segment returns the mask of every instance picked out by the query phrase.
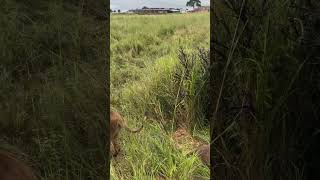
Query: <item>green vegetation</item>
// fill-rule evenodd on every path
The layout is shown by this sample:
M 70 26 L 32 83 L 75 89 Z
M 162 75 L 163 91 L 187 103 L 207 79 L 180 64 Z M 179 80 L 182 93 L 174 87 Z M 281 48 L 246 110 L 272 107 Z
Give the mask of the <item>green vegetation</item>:
M 199 0 L 189 0 L 186 4 L 186 6 L 189 6 L 194 8 L 196 6 L 200 7 L 201 5 L 201 1 Z
M 318 179 L 319 175 L 319 127 L 320 97 L 319 74 L 319 41 L 320 24 L 319 13 L 320 1 L 296 1 L 276 0 L 258 1 L 245 0 L 241 1 L 216 1 L 213 11 L 214 17 L 212 33 L 213 48 L 212 61 L 212 72 L 211 93 L 215 102 L 213 109 L 217 110 L 213 116 L 212 125 L 212 139 L 216 154 L 213 164 L 219 164 L 214 170 L 213 174 L 216 179 L 241 180 L 256 179 L 263 180 L 286 179 L 290 180 L 313 179 Z
M 209 142 L 209 129 L 208 122 L 204 116 L 203 104 L 207 98 L 205 93 L 208 75 L 207 69 L 209 60 L 209 13 L 200 14 L 152 15 L 143 16 L 135 15 L 128 16 L 124 15 L 111 16 L 111 92 L 111 108 L 120 112 L 128 122 L 129 126 L 139 126 L 142 122 L 145 128 L 138 134 L 131 135 L 125 131 L 121 132 L 120 140 L 123 154 L 111 160 L 111 179 L 118 179 L 188 179 L 192 178 L 199 179 L 209 179 L 209 169 L 199 160 L 195 154 L 187 154 L 193 148 L 186 142 L 181 143 L 186 147 L 181 149 L 177 148 L 177 143 L 173 140 L 172 135 L 178 127 L 184 127 L 194 137 L 194 141 Z M 147 120 L 143 121 L 145 115 Z
M 96 14 L 95 7 L 104 8 L 102 3 L 87 1 L 80 3 L 72 1 L 22 1 L 2 0 L 0 4 L 0 118 L 0 148 L 12 152 L 22 159 L 26 160 L 35 170 L 37 175 L 42 179 L 54 180 L 63 179 L 90 180 L 105 179 L 107 166 L 107 132 L 106 109 L 107 105 L 106 84 L 106 44 L 107 38 L 106 21 L 101 21 L 101 15 Z

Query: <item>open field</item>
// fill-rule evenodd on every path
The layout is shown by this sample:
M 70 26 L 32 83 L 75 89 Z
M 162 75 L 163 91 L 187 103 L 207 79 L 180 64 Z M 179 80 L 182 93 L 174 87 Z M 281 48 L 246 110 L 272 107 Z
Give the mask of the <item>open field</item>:
M 202 111 L 202 98 L 206 95 L 202 91 L 205 86 L 207 73 L 204 69 L 203 61 L 208 61 L 208 56 L 200 58 L 198 48 L 203 48 L 206 53 L 201 53 L 208 55 L 209 43 L 209 13 L 195 14 L 155 15 L 123 15 L 111 16 L 111 30 L 110 34 L 111 58 L 111 109 L 118 111 L 127 119 L 129 126 L 134 127 L 144 123 L 144 129 L 138 134 L 133 135 L 123 131 L 120 138 L 122 149 L 122 154 L 111 160 L 111 179 L 158 179 L 162 178 L 169 179 L 209 179 L 209 169 L 199 160 L 195 154 L 188 154 L 196 144 L 209 142 L 209 127 Z M 190 136 L 185 135 L 181 132 L 189 134 Z M 179 49 L 186 53 L 179 52 Z M 144 116 L 148 118 L 144 121 Z M 185 53 L 189 56 L 184 57 Z

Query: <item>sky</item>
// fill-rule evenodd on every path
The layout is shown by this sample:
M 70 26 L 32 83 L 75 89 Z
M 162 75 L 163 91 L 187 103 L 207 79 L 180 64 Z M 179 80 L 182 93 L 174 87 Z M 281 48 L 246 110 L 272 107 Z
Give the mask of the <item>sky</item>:
M 110 0 L 110 6 L 112 10 L 118 10 L 120 9 L 121 11 L 133 9 L 141 8 L 144 6 L 150 7 L 169 8 L 169 7 L 176 8 L 185 8 L 186 2 L 189 0 Z M 204 5 L 210 5 L 210 0 L 201 0 L 201 4 Z

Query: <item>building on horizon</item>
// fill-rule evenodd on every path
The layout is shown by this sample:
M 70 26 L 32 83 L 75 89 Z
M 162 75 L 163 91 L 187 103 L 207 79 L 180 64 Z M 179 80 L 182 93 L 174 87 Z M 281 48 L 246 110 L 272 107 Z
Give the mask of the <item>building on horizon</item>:
M 192 13 L 197 12 L 210 12 L 210 6 L 199 6 L 201 7 L 197 7 L 187 12 L 194 12 Z
M 129 13 L 144 14 L 159 14 L 176 13 L 181 13 L 182 8 L 149 8 L 145 6 L 143 8 L 139 9 L 130 10 L 128 11 Z

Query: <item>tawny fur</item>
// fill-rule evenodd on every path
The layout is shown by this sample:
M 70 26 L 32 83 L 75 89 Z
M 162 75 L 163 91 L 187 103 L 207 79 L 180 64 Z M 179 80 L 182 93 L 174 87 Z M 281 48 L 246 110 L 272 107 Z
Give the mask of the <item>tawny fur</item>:
M 33 174 L 32 169 L 25 164 L 21 161 L 17 159 L 12 155 L 6 152 L 2 151 L 0 151 L 0 180 L 37 180 L 36 176 Z
M 198 155 L 204 164 L 208 166 L 209 168 L 210 166 L 210 145 L 208 144 L 204 145 L 203 145 L 199 147 L 197 151 Z
M 142 124 L 141 127 L 136 129 L 130 129 L 120 114 L 116 112 L 112 111 L 110 113 L 110 142 L 111 148 L 113 145 L 113 156 L 117 156 L 121 149 L 119 144 L 118 141 L 118 137 L 121 129 L 124 128 L 128 131 L 134 133 L 140 132 L 142 130 L 143 126 Z

